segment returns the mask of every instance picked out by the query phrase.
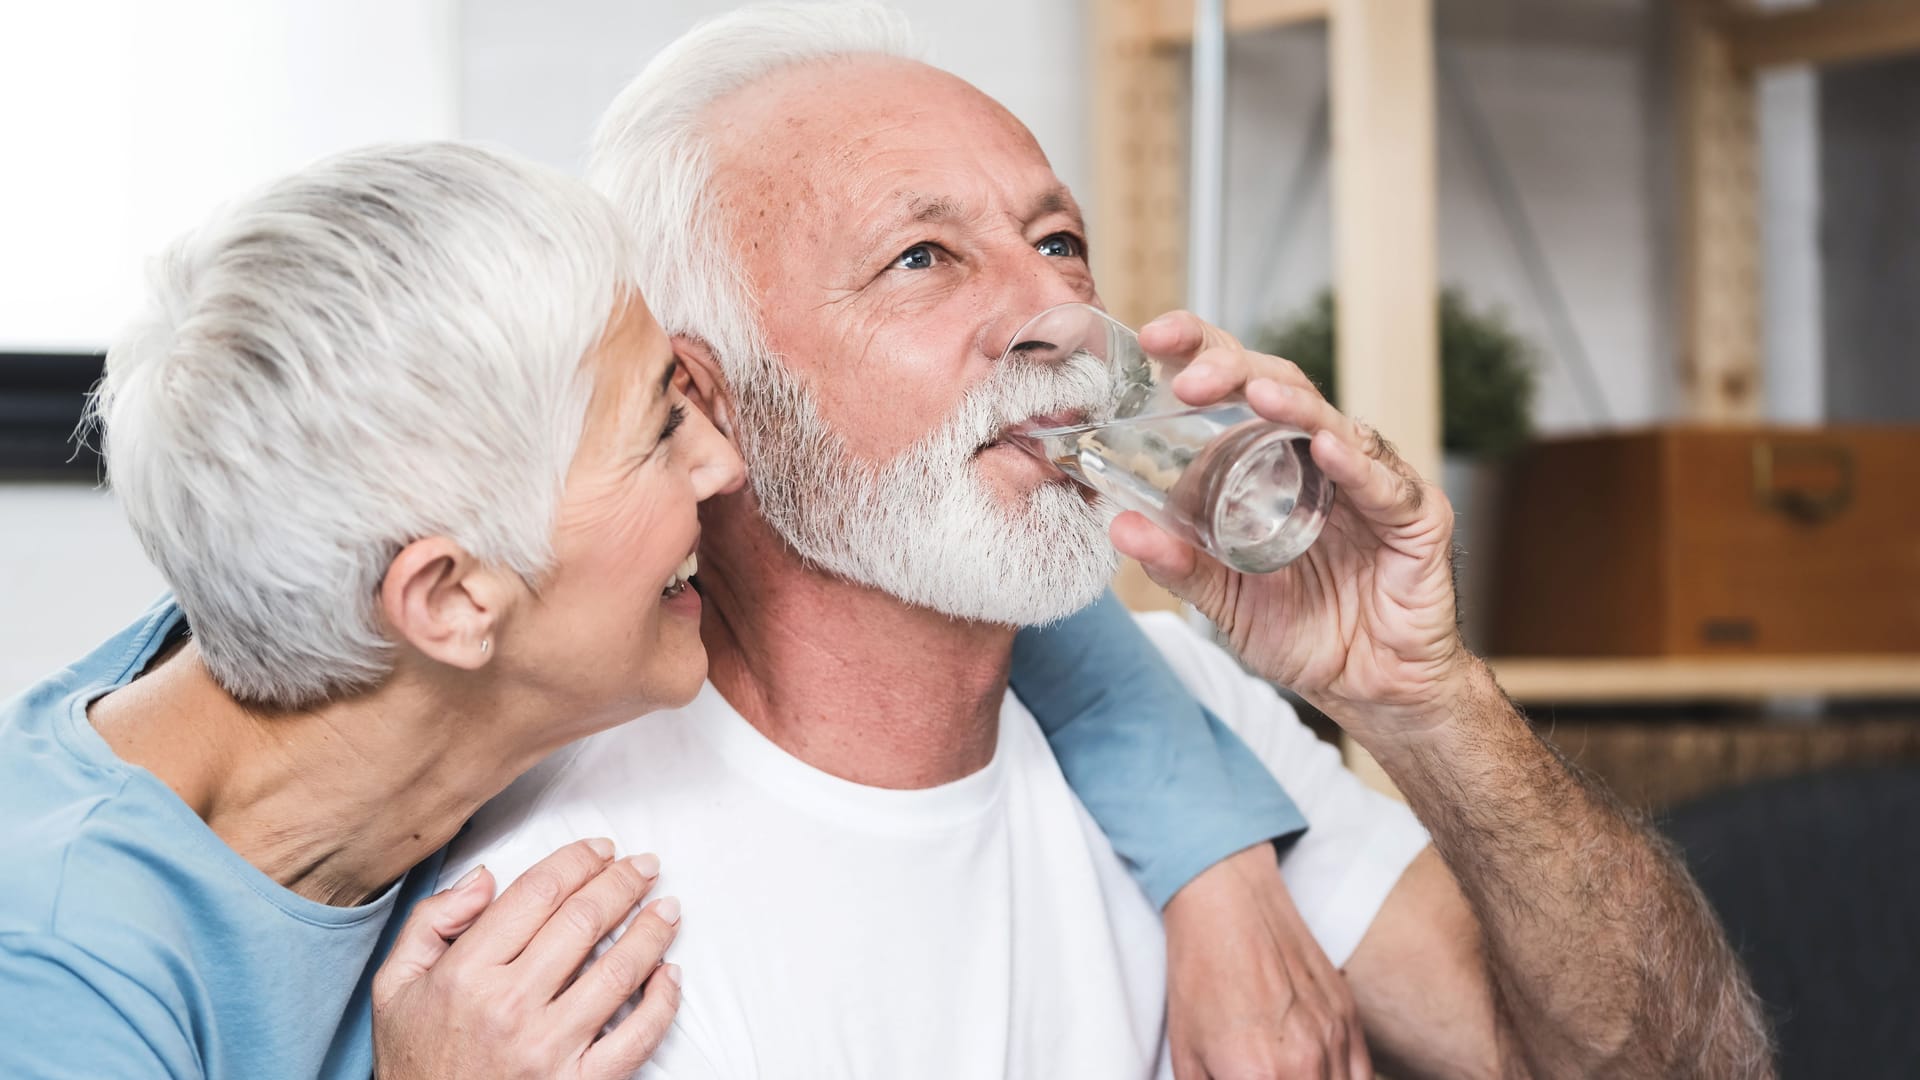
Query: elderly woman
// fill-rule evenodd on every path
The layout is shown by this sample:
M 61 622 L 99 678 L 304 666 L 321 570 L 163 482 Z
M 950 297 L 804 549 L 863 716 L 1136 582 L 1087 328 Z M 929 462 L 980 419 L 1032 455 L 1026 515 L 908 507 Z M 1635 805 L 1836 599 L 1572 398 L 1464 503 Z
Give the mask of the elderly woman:
M 414 926 L 380 985 L 363 973 L 433 870 L 432 859 L 478 806 L 559 745 L 693 696 L 704 678 L 699 595 L 689 587 L 701 500 L 741 482 L 739 457 L 677 389 L 674 353 L 630 285 L 631 243 L 608 206 L 578 183 L 480 150 L 441 143 L 346 154 L 278 183 L 181 242 L 157 265 L 150 312 L 111 352 L 97 407 L 114 489 L 174 594 L 126 631 L 9 705 L 0 734 L 0 841 L 10 882 L 0 903 L 0 999 L 11 1019 L 0 1061 L 5 1076 L 367 1076 L 372 1068 L 369 995 L 395 1016 L 382 1074 L 445 1058 L 449 1038 L 465 1039 L 468 1067 L 625 1077 L 659 1039 L 676 1001 L 675 969 L 657 967 L 678 913 L 671 898 L 652 902 L 615 956 L 563 990 L 599 935 L 629 913 L 658 869 L 651 855 L 617 860 L 604 840 L 565 848 L 484 912 L 492 884 L 479 880 L 442 926 Z M 487 1002 L 436 1000 L 426 973 L 462 928 L 453 952 L 468 986 L 512 986 L 479 1031 L 461 1011 Z M 646 978 L 643 1006 L 604 1039 L 594 1036 Z M 595 920 L 547 919 L 569 898 Z
M 173 593 L 125 631 L 0 709 L 0 1008 L 12 1021 L 0 1051 L 0 1076 L 353 1077 L 456 1076 L 627 1076 L 657 1047 L 678 1004 L 678 970 L 662 960 L 680 914 L 673 897 L 644 901 L 660 864 L 589 838 L 555 852 L 499 895 L 484 870 L 428 899 L 443 847 L 477 808 L 562 744 L 694 697 L 705 677 L 700 595 L 691 586 L 701 501 L 741 483 L 739 457 L 685 396 L 673 349 L 632 287 L 633 244 L 606 203 L 575 181 L 492 153 L 449 143 L 346 153 L 278 182 L 182 241 L 159 262 L 149 311 L 112 351 L 96 407 L 115 490 Z M 1252 756 L 1197 707 L 1126 620 L 1112 614 L 1026 642 L 1021 693 L 1048 731 L 1067 774 L 1157 903 L 1177 892 L 1217 914 L 1239 878 L 1220 860 L 1299 829 L 1298 815 Z M 583 970 L 597 943 L 632 916 L 625 936 Z

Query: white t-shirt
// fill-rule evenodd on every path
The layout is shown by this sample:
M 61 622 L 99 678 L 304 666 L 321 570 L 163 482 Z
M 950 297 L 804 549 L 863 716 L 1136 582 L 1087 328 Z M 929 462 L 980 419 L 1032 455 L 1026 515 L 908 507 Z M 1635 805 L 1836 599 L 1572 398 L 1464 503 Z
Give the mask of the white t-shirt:
M 610 836 L 623 853 L 658 852 L 664 871 L 652 895 L 681 897 L 684 915 L 670 957 L 683 968 L 684 999 L 672 1031 L 642 1076 L 679 1078 L 1113 1078 L 1171 1076 L 1164 1047 L 1165 957 L 1160 918 L 1062 776 L 1037 722 L 1011 692 L 1002 704 L 996 753 L 987 768 L 954 782 L 922 791 L 871 788 L 833 777 L 792 757 L 751 727 L 709 684 L 686 709 L 650 715 L 578 743 L 536 768 L 481 811 L 448 858 L 442 880 L 448 883 L 483 861 L 503 885 L 558 847 L 582 837 Z M 1282 860 L 1282 873 L 1307 924 L 1336 965 L 1343 964 L 1427 835 L 1405 807 L 1364 787 L 1273 691 L 1171 615 L 1138 620 L 1193 693 L 1245 739 L 1300 807 L 1311 827 Z

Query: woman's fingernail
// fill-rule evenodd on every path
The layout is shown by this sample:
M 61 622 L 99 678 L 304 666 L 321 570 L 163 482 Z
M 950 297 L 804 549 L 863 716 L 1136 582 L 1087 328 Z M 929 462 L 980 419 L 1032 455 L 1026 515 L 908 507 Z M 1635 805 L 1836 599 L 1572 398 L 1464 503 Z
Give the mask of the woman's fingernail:
M 657 855 L 650 853 L 644 853 L 639 855 L 629 857 L 626 861 L 639 873 L 648 878 L 657 878 L 660 868 L 660 861 Z
M 463 875 L 447 892 L 456 892 L 464 889 L 476 882 L 485 868 L 484 865 L 478 865 Z
M 1187 366 L 1186 371 L 1189 375 L 1195 378 L 1206 379 L 1213 377 L 1215 373 L 1213 366 L 1207 363 L 1197 362 Z
M 676 988 L 682 985 L 681 969 L 676 963 L 667 963 L 662 966 L 662 973 Z
M 678 923 L 681 913 L 681 906 L 676 897 L 666 897 L 661 899 L 654 904 L 654 913 L 663 921 L 671 925 Z
M 603 838 L 595 838 L 587 841 L 588 847 L 603 859 L 611 859 L 615 851 L 615 847 L 611 840 Z

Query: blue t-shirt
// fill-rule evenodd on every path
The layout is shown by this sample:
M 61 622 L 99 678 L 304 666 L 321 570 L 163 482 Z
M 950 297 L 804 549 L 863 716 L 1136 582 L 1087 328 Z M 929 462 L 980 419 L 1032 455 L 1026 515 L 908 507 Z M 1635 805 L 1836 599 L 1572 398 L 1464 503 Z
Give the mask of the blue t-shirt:
M 165 601 L 131 628 L 0 709 L 0 970 L 0 1078 L 312 1077 L 365 1079 L 372 1073 L 370 978 L 397 917 L 435 881 L 438 855 L 369 904 L 348 908 L 324 905 L 290 892 L 239 856 L 157 777 L 116 757 L 85 716 L 89 703 L 136 677 L 159 651 L 186 630 L 179 608 Z
M 1063 774 L 1153 903 L 1161 908 L 1192 878 L 1229 855 L 1266 840 L 1285 845 L 1305 831 L 1309 824 L 1269 770 L 1243 741 L 1192 695 L 1111 590 L 1095 603 L 1052 627 L 1024 629 L 1016 639 L 1010 670 L 1010 684 L 1042 727 Z

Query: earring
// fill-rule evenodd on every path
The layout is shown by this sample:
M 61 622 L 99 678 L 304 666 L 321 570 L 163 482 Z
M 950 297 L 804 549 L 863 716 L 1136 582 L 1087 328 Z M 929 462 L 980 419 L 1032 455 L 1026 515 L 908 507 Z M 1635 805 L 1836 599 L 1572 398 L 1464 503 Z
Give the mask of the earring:
M 485 654 L 490 650 L 490 638 L 484 638 L 480 644 L 480 653 Z

